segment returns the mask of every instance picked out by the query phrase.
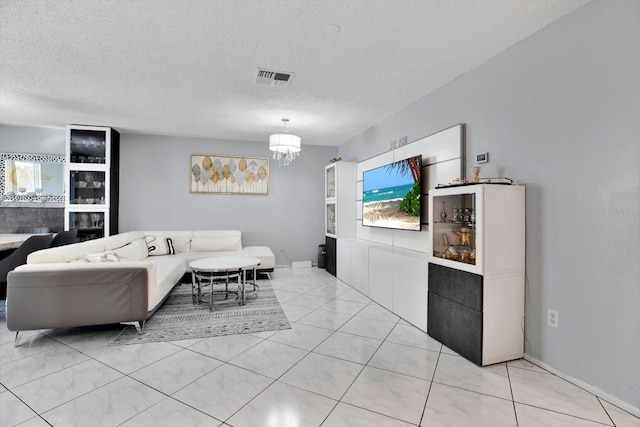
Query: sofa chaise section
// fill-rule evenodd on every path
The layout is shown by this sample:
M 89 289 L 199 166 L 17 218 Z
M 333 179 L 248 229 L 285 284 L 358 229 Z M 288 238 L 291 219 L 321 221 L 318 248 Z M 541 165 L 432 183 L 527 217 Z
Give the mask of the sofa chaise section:
M 101 266 L 62 264 L 53 269 L 50 264 L 40 264 L 25 271 L 11 271 L 7 304 L 7 328 L 12 331 L 31 330 L 129 322 L 143 322 L 148 318 L 150 297 L 157 293 L 149 290 L 150 277 L 153 273 L 153 263 L 118 263 L 117 265 Z
M 271 249 L 265 246 L 242 247 L 240 230 L 199 230 L 195 231 L 134 231 L 102 238 L 34 252 L 27 257 L 27 263 L 9 273 L 7 295 L 7 328 L 12 331 L 134 322 L 140 330 L 144 323 L 166 299 L 173 288 L 189 270 L 189 262 L 197 259 L 229 255 L 241 255 L 254 256 L 261 260 L 259 271 L 272 271 L 275 266 L 275 257 Z

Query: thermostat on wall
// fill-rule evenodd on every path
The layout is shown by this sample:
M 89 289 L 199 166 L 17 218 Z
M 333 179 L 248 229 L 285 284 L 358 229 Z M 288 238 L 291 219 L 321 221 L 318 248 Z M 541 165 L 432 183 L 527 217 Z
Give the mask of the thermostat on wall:
M 481 153 L 477 153 L 476 156 L 476 163 L 485 163 L 489 161 L 488 158 L 488 152 L 485 152 Z

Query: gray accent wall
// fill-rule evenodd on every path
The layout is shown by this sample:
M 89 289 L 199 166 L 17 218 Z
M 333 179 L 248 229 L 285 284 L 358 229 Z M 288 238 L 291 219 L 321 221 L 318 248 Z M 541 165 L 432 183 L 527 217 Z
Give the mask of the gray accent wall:
M 525 348 L 527 356 L 572 379 L 616 397 L 636 408 L 640 408 L 640 118 L 640 2 L 595 0 L 573 12 L 342 145 L 339 152 L 345 161 L 359 161 L 389 150 L 390 142 L 407 135 L 409 142 L 459 123 L 466 123 L 467 168 L 473 164 L 474 153 L 488 151 L 490 162 L 482 165 L 482 177 L 508 176 L 527 186 L 527 237 Z M 547 326 L 547 309 L 558 310 L 559 328 Z
M 240 195 L 190 194 L 190 154 L 269 157 L 267 136 L 264 142 L 231 142 L 222 140 L 125 134 L 121 134 L 120 183 L 120 231 L 145 230 L 237 229 L 243 231 L 243 245 L 268 245 L 275 253 L 277 266 L 289 266 L 292 259 L 309 259 L 317 263 L 318 244 L 324 244 L 324 166 L 337 155 L 338 148 L 304 145 L 304 138 L 300 156 L 287 166 L 278 166 L 278 162 L 270 159 L 269 195 Z

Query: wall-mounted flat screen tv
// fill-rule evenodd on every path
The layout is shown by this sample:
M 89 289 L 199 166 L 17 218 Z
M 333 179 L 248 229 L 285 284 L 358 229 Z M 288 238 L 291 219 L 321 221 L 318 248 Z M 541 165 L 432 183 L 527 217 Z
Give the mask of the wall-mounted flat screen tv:
M 362 199 L 363 205 L 362 226 L 421 231 L 421 170 L 422 156 L 415 156 L 363 172 L 363 194 Z

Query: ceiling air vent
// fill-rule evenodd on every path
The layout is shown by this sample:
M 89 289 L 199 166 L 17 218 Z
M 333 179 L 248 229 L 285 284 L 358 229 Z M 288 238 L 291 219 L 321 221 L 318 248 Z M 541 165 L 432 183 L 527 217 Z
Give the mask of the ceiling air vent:
M 293 77 L 293 73 L 273 71 L 272 70 L 258 69 L 258 71 L 256 79 L 256 83 L 271 86 L 288 87 Z

